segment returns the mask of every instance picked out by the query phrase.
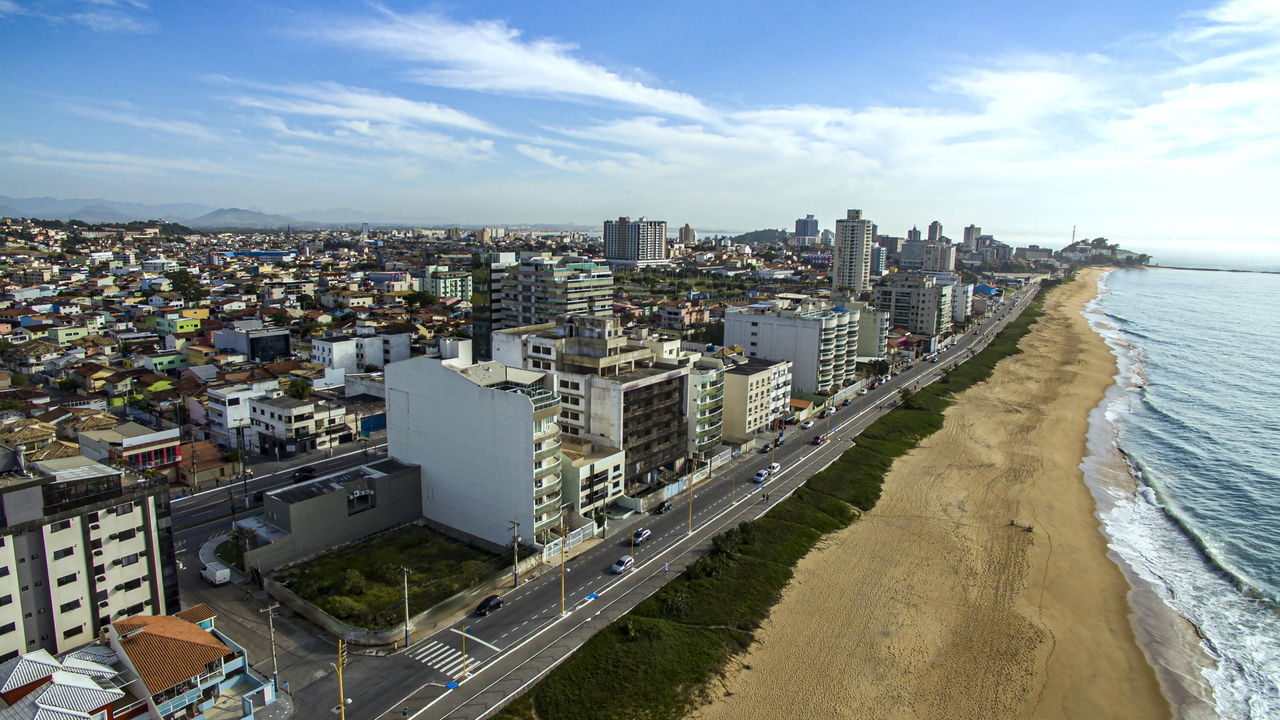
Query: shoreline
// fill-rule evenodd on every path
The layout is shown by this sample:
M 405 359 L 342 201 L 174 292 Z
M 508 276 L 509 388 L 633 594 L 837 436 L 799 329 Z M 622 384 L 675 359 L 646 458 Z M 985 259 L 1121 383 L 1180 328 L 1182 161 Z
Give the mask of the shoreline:
M 1044 316 L 1021 343 L 1023 354 L 1002 362 L 990 379 L 963 393 L 946 413 L 943 428 L 893 464 L 880 502 L 859 521 L 831 536 L 797 565 L 795 577 L 757 635 L 757 641 L 723 682 L 727 694 L 694 712 L 692 717 L 714 719 L 771 718 L 785 713 L 819 717 L 1168 718 L 1174 713 L 1131 624 L 1130 585 L 1099 530 L 1095 498 L 1081 478 L 1090 414 L 1102 402 L 1116 375 L 1116 358 L 1079 312 L 1097 293 L 1098 270 L 1089 270 L 1047 296 Z

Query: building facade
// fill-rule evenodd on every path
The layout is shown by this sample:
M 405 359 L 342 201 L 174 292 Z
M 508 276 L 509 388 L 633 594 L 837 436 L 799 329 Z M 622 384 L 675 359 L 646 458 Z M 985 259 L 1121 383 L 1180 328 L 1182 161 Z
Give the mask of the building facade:
M 890 314 L 892 325 L 920 335 L 936 336 L 951 329 L 952 322 L 952 297 L 951 286 L 940 283 L 934 277 L 915 272 L 901 272 L 888 275 L 876 289 L 876 306 Z
M 250 400 L 250 428 L 256 436 L 257 451 L 263 454 L 287 457 L 316 450 L 326 450 L 356 439 L 346 408 L 324 400 L 313 399 L 303 400 L 282 395 L 275 397 L 257 398 Z
M 612 314 L 613 292 L 613 276 L 609 267 L 590 262 L 564 262 L 554 258 L 533 258 L 522 261 L 519 265 L 507 269 L 502 285 L 499 320 L 494 329 L 519 327 L 549 322 L 561 315 L 579 315 L 608 316 Z
M 163 482 L 143 482 L 136 476 L 79 456 L 34 463 L 29 469 L 0 476 L 0 633 L 0 658 L 8 658 L 40 648 L 58 654 L 93 641 L 114 620 L 144 612 L 167 613 L 178 608 L 178 587 L 167 487 Z
M 500 546 L 512 542 L 512 522 L 518 523 L 525 537 L 545 538 L 549 530 L 560 523 L 562 509 L 560 399 L 546 373 L 513 368 L 494 361 L 462 366 L 457 360 L 438 360 L 422 357 L 390 365 L 386 372 L 389 455 L 398 461 L 421 466 L 423 516 Z
M 813 394 L 829 394 L 855 380 L 859 330 L 857 313 L 843 307 L 833 306 L 821 301 L 810 300 L 792 305 L 782 300 L 729 309 L 725 315 L 725 345 L 740 345 L 748 357 L 792 361 L 792 384 L 797 392 Z
M 611 262 L 630 264 L 648 264 L 665 262 L 668 257 L 667 238 L 667 226 L 665 221 L 648 220 L 643 217 L 633 221 L 628 217 L 621 217 L 617 220 L 608 220 L 604 222 L 602 238 L 605 258 Z
M 833 264 L 831 272 L 833 289 L 850 291 L 855 297 L 870 288 L 871 258 L 874 235 L 874 223 L 862 217 L 861 210 L 852 209 L 847 211 L 847 218 L 836 221 L 836 228 Z
M 780 361 L 748 357 L 745 362 L 728 364 L 724 372 L 724 438 L 739 443 L 748 441 L 757 433 L 775 429 L 781 424 L 789 406 L 792 387 L 792 362 L 787 360 Z

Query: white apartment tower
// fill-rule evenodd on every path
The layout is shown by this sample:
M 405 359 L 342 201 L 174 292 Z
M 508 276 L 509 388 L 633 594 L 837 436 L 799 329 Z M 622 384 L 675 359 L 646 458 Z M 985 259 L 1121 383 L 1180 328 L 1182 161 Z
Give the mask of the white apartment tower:
M 741 345 L 748 357 L 792 361 L 792 385 L 797 392 L 815 394 L 829 394 L 855 380 L 859 337 L 858 312 L 812 300 L 790 307 L 771 302 L 729 309 L 725 315 L 725 345 Z
M 609 220 L 604 222 L 603 233 L 604 254 L 606 259 L 612 262 L 627 264 L 664 263 L 668 257 L 667 238 L 667 226 L 665 221 L 648 220 L 643 217 L 635 221 L 627 217 L 620 217 L 617 221 Z
M 0 476 L 0 662 L 40 648 L 58 654 L 94 641 L 111 622 L 131 615 L 176 613 L 179 600 L 167 487 L 164 482 L 144 482 L 124 472 L 80 456 L 38 462 Z
M 978 238 L 982 236 L 982 231 L 980 227 L 971 224 L 965 228 L 964 235 L 963 244 L 966 250 L 973 251 L 977 249 L 978 245 Z
M 519 523 L 521 536 L 541 538 L 560 522 L 562 503 L 560 399 L 546 373 L 515 368 L 491 361 L 468 365 L 457 359 L 440 361 L 422 356 L 387 366 L 386 375 L 389 456 L 421 467 L 423 516 L 500 546 L 511 542 L 513 521 Z
M 870 288 L 870 278 L 872 247 L 874 240 L 874 224 L 869 220 L 863 218 L 861 210 L 851 209 L 847 211 L 847 218 L 836 221 L 834 260 L 832 271 L 833 289 L 838 290 L 846 289 L 855 297 Z

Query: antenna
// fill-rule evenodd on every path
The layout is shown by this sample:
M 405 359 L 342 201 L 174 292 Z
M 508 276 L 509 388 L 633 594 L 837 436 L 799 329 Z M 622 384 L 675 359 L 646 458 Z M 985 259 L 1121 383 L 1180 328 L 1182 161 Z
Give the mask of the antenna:
M 1077 226 L 1073 225 L 1071 241 L 1071 242 L 1072 247 L 1075 243 L 1076 235 L 1076 227 Z

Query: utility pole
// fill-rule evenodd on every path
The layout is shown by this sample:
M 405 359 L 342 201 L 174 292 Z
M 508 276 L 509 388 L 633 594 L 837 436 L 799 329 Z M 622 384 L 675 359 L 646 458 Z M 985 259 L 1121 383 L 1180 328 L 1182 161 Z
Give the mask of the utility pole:
M 560 557 L 561 561 L 560 565 L 561 607 L 561 612 L 562 616 L 566 614 L 565 597 L 565 588 L 566 556 L 567 537 L 565 530 L 564 510 L 562 508 L 561 515 Z
M 343 680 L 343 670 L 348 663 L 348 657 L 345 639 L 338 639 L 338 662 L 334 666 L 337 672 L 339 695 L 339 708 L 340 720 L 345 720 L 345 711 L 346 701 Z
M 279 607 L 279 603 L 272 603 L 267 607 L 259 610 L 260 614 L 266 612 L 268 619 L 273 667 L 273 682 L 278 685 L 279 681 L 278 676 L 278 669 L 276 647 L 274 636 L 274 610 Z
M 410 625 L 408 583 L 410 570 L 402 565 L 401 569 L 403 573 L 404 589 L 403 599 L 404 601 L 404 647 L 408 648 L 410 644 Z
M 517 520 L 510 521 L 513 539 L 512 541 L 513 563 L 512 571 L 513 577 L 513 589 L 519 588 L 519 572 L 518 567 L 519 561 L 518 550 L 520 538 L 518 532 L 520 524 Z

